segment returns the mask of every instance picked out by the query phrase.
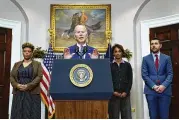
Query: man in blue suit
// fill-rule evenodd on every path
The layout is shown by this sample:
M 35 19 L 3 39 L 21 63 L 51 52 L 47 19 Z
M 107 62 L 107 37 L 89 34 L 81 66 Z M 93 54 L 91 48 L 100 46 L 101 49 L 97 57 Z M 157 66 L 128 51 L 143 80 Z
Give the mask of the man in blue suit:
M 144 94 L 146 94 L 147 104 L 148 102 L 149 114 L 151 119 L 168 119 L 169 115 L 169 109 L 171 101 L 171 97 L 172 93 L 171 84 L 173 76 L 173 72 L 171 60 L 170 56 L 168 56 L 164 54 L 161 53 L 160 50 L 162 46 L 160 42 L 160 40 L 156 39 L 152 40 L 151 39 L 150 45 L 151 43 L 151 51 L 152 53 L 144 57 L 143 59 L 141 73 L 142 71 L 142 77 L 145 83 Z
M 64 59 L 97 59 L 99 55 L 97 49 L 94 48 L 87 45 L 88 35 L 86 27 L 83 25 L 77 25 L 75 28 L 74 32 L 74 36 L 77 42 L 75 45 L 69 47 L 64 50 Z

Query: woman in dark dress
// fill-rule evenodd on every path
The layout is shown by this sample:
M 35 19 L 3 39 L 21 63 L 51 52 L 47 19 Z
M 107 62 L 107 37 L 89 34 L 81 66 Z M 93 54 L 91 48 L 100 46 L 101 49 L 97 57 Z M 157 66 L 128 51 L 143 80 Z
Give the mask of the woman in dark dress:
M 11 72 L 10 80 L 13 87 L 13 99 L 11 113 L 11 119 L 40 119 L 41 117 L 41 107 L 40 88 L 40 81 L 42 78 L 42 70 L 41 63 L 40 63 L 36 61 L 32 60 L 32 56 L 34 48 L 34 46 L 30 43 L 24 43 L 22 46 L 24 60 L 16 63 L 15 64 Z

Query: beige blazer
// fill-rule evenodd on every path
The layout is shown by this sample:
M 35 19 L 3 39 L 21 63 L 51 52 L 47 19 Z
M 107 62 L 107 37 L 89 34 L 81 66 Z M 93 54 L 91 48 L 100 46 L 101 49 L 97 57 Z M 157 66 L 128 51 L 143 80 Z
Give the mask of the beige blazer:
M 42 68 L 41 63 L 33 60 L 32 62 L 33 68 L 33 78 L 32 82 L 28 83 L 27 86 L 28 91 L 32 94 L 40 94 L 40 82 L 42 78 Z M 10 77 L 10 81 L 13 87 L 13 92 L 11 93 L 16 94 L 17 90 L 18 78 L 18 70 L 19 66 L 24 62 L 22 61 L 18 61 L 20 62 L 15 63 L 11 72 Z

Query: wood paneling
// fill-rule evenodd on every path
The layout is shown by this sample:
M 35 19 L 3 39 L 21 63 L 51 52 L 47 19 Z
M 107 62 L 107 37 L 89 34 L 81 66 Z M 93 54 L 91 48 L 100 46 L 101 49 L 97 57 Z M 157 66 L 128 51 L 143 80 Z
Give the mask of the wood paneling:
M 176 25 L 165 26 L 161 27 L 153 28 L 150 29 L 150 39 L 152 39 L 156 37 L 161 40 L 163 41 L 164 40 L 178 40 L 179 36 L 178 37 L 179 32 L 178 34 L 179 30 L 179 24 L 174 24 Z
M 0 29 L 0 119 L 7 119 L 8 117 L 9 100 L 9 95 L 10 79 L 9 81 L 10 74 L 11 58 L 11 49 L 12 35 L 12 31 L 11 29 L 1 28 Z
M 104 100 L 97 101 L 93 100 L 75 100 L 67 101 L 63 100 L 65 101 L 55 101 L 56 110 L 55 113 L 55 117 L 58 119 L 107 119 L 108 115 L 108 101 Z

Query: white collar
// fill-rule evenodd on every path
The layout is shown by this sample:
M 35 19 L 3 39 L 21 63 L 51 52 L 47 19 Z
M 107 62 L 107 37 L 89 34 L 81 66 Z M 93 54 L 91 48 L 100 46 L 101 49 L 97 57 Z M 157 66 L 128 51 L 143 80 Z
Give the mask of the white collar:
M 78 43 L 77 44 L 77 45 L 80 49 L 81 45 Z M 86 43 L 82 45 L 83 47 L 88 45 Z
M 160 54 L 160 51 L 157 53 L 152 53 L 153 56 L 158 55 L 159 58 Z

